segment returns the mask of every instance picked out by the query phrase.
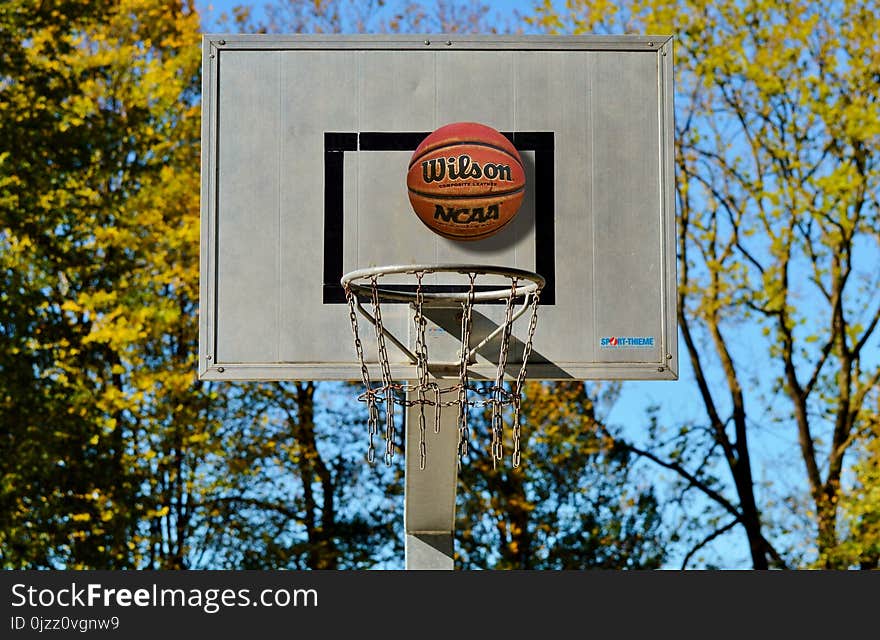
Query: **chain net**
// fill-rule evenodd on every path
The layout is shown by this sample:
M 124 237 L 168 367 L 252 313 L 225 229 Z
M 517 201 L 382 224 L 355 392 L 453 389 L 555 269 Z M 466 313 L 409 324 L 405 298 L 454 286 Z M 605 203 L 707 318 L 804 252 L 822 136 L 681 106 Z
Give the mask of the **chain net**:
M 494 466 L 504 458 L 503 433 L 505 408 L 512 408 L 511 459 L 513 467 L 519 467 L 521 460 L 521 395 L 536 327 L 541 284 L 524 294 L 518 288 L 522 278 L 509 274 L 511 287 L 508 292 L 498 298 L 504 305 L 503 319 L 498 331 L 499 348 L 496 375 L 491 385 L 473 385 L 469 378 L 469 367 L 472 354 L 471 337 L 477 282 L 480 271 L 467 272 L 467 291 L 461 302 L 460 345 L 457 382 L 442 387 L 430 374 L 426 329 L 428 322 L 424 314 L 425 296 L 422 281 L 431 269 L 410 272 L 415 279 L 415 294 L 411 303 L 415 345 L 412 354 L 417 372 L 416 381 L 407 383 L 395 381 L 391 375 L 386 335 L 390 335 L 383 324 L 379 282 L 381 273 L 369 277 L 368 286 L 359 288 L 362 294 L 366 289 L 371 316 L 366 314 L 355 289 L 349 282 L 343 282 L 355 347 L 365 391 L 357 397 L 368 406 L 368 462 L 373 463 L 376 457 L 377 437 L 380 431 L 380 407 L 384 407 L 383 459 L 386 465 L 391 465 L 395 452 L 395 407 L 417 407 L 419 466 L 424 470 L 427 458 L 427 407 L 434 408 L 433 431 L 439 434 L 441 410 L 453 407 L 457 409 L 459 461 L 467 455 L 470 445 L 469 412 L 473 407 L 489 408 L 491 436 L 490 451 Z M 527 334 L 523 346 L 522 361 L 517 376 L 506 385 L 505 380 L 513 323 L 524 313 L 529 315 Z M 373 381 L 365 357 L 357 315 L 359 308 L 374 326 L 381 381 Z M 524 312 L 515 314 L 514 309 L 521 298 Z

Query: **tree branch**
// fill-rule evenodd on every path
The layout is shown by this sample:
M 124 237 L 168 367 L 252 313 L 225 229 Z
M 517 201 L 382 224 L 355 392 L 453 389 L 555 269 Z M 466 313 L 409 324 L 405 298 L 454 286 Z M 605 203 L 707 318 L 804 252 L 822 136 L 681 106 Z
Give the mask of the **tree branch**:
M 221 496 L 202 503 L 207 507 L 217 504 L 225 504 L 235 506 L 241 504 L 247 506 L 256 508 L 267 511 L 273 511 L 292 521 L 298 522 L 302 522 L 302 514 L 290 508 L 275 502 L 242 496 Z
M 712 541 L 729 531 L 739 523 L 739 520 L 735 519 L 713 532 L 702 540 L 688 552 L 682 562 L 681 570 L 685 570 L 688 563 L 695 553 Z
M 625 449 L 635 454 L 646 458 L 667 469 L 674 471 L 715 502 L 740 521 L 741 515 L 734 505 L 718 492 L 710 487 L 679 464 L 674 462 L 667 461 L 650 452 L 625 441 L 616 441 Z
M 878 325 L 878 321 L 880 321 L 880 308 L 879 306 L 871 321 L 862 336 L 854 346 L 851 352 L 854 356 L 858 356 L 860 352 Z

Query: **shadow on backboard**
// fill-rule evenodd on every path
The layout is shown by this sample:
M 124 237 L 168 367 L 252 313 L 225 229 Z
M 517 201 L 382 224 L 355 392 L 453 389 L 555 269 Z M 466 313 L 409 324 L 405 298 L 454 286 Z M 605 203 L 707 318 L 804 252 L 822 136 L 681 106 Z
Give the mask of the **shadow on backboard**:
M 462 312 L 460 307 L 435 307 L 425 306 L 423 310 L 425 317 L 430 321 L 458 340 L 461 333 L 461 316 Z M 498 323 L 473 308 L 470 344 L 475 346 L 499 327 Z M 532 350 L 527 361 L 529 365 L 541 364 L 542 378 L 553 379 L 567 379 L 572 377 L 569 373 L 556 366 L 539 352 Z M 515 378 L 520 370 L 525 343 L 511 333 L 505 374 Z M 478 356 L 497 366 L 501 342 L 500 333 L 476 351 Z M 435 374 L 451 374 L 458 364 L 451 366 L 446 358 L 444 363 L 429 363 L 429 370 Z M 528 314 L 524 314 L 514 325 L 528 326 Z M 489 379 L 476 373 L 469 373 L 471 379 Z M 430 342 L 428 343 L 429 361 L 432 356 Z M 538 313 L 538 331 L 540 331 L 540 307 Z

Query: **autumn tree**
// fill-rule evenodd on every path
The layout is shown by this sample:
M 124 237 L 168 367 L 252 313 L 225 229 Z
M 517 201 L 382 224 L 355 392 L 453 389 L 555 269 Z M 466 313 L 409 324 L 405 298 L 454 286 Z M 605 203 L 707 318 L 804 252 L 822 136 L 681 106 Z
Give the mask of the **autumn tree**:
M 412 0 L 396 3 L 379 0 L 324 0 L 317 2 L 306 0 L 276 0 L 265 2 L 243 3 L 233 7 L 230 13 L 223 13 L 220 18 L 221 24 L 230 25 L 245 32 L 262 33 L 407 33 L 491 33 L 512 31 L 516 28 L 519 15 L 493 8 L 492 4 L 478 0 L 437 0 L 425 3 Z
M 329 411 L 315 407 L 322 386 L 304 382 L 261 387 L 195 382 L 198 212 L 198 18 L 189 2 L 152 0 L 11 2 L 0 5 L 0 526 L 0 562 L 7 567 L 367 566 L 392 556 L 395 544 L 375 546 L 400 524 L 391 506 L 395 489 L 372 503 L 366 487 L 386 489 L 399 479 L 362 466 L 339 423 L 351 424 L 351 406 Z M 877 3 L 757 3 L 666 1 L 588 3 L 570 0 L 561 14 L 550 1 L 540 6 L 531 27 L 560 32 L 638 31 L 676 35 L 676 74 L 680 328 L 703 418 L 683 421 L 660 413 L 644 444 L 623 436 L 594 414 L 595 399 L 576 386 L 545 397 L 537 385 L 528 392 L 536 404 L 532 445 L 541 453 L 522 472 L 481 473 L 460 514 L 485 529 L 486 548 L 466 538 L 462 555 L 471 566 L 523 566 L 529 544 L 541 566 L 655 566 L 661 557 L 654 495 L 631 483 L 635 455 L 678 474 L 691 543 L 682 564 L 731 529 L 745 532 L 752 566 L 877 567 L 877 359 L 877 243 L 878 47 L 871 32 Z M 266 28 L 299 31 L 385 30 L 493 30 L 487 3 L 449 2 L 389 14 L 380 3 L 321 2 L 279 3 Z M 533 497 L 549 496 L 579 515 L 551 540 L 547 523 L 559 513 Z M 790 439 L 775 464 L 764 464 L 759 439 Z M 562 555 L 552 542 L 564 539 L 569 553 Z M 474 452 L 473 472 L 486 471 Z M 601 496 L 582 490 L 592 482 Z
M 868 489 L 873 468 L 858 448 L 875 424 L 880 369 L 877 348 L 878 300 L 878 208 L 880 125 L 880 51 L 875 34 L 877 2 L 708 2 L 656 0 L 596 3 L 569 0 L 561 12 L 549 1 L 539 6 L 532 23 L 554 33 L 667 33 L 675 35 L 676 147 L 678 212 L 679 329 L 692 372 L 687 381 L 703 408 L 704 418 L 685 422 L 666 417 L 665 447 L 658 439 L 643 446 L 630 441 L 630 449 L 677 473 L 687 494 L 701 493 L 692 506 L 708 509 L 694 520 L 705 532 L 685 556 L 686 565 L 703 546 L 734 528 L 744 532 L 754 568 L 877 566 L 876 546 L 858 544 L 859 530 L 847 526 L 848 476 L 859 459 L 859 486 Z M 874 527 L 880 504 L 857 491 L 862 498 L 856 519 L 861 526 Z M 777 460 L 766 459 L 767 441 L 786 443 Z
M 355 389 L 339 384 L 304 382 L 278 383 L 267 385 L 238 387 L 242 400 L 246 399 L 251 411 L 237 418 L 228 415 L 222 438 L 225 456 L 211 459 L 210 476 L 235 479 L 204 496 L 205 509 L 220 522 L 207 529 L 200 562 L 210 567 L 246 569 L 344 569 L 394 566 L 403 552 L 403 539 L 399 533 L 402 510 L 400 468 L 366 463 L 366 423 L 354 399 Z
M 523 393 L 522 464 L 514 469 L 509 457 L 498 464 L 489 450 L 491 417 L 486 412 L 471 419 L 472 443 L 459 471 L 461 487 L 457 496 L 458 555 L 462 568 L 525 569 L 648 569 L 661 567 L 670 546 L 661 522 L 660 506 L 636 459 L 624 448 L 616 446 L 603 415 L 617 399 L 620 384 L 587 384 L 583 382 L 527 383 Z
M 834 562 L 842 566 L 876 569 L 880 564 L 880 396 L 873 400 L 873 410 L 866 409 L 863 415 L 865 428 L 861 429 L 854 441 L 853 481 L 842 486 L 840 501 L 841 509 L 841 542 L 831 553 Z
M 198 183 L 198 17 L 190 3 L 144 0 L 86 2 L 60 0 L 37 3 L 16 0 L 0 6 L 0 255 L 4 303 L 0 307 L 0 411 L 2 426 L 0 537 L 5 567 L 185 567 L 193 524 L 198 462 L 211 446 L 219 399 L 207 386 L 194 384 L 197 297 Z

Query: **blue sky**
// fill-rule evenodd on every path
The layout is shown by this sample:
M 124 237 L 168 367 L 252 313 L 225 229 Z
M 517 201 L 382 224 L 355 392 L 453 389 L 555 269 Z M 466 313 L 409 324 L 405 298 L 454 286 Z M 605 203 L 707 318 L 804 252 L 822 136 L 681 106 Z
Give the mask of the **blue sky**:
M 202 15 L 203 27 L 206 32 L 216 31 L 217 26 L 223 14 L 231 15 L 233 8 L 240 5 L 250 6 L 256 16 L 260 15 L 261 9 L 270 3 L 265 0 L 256 0 L 252 2 L 245 0 L 196 0 L 196 6 Z M 496 0 L 484 3 L 490 5 L 493 12 L 501 13 L 505 12 L 525 14 L 531 14 L 537 0 Z M 387 0 L 382 10 L 383 14 L 391 14 L 398 8 L 407 4 L 407 0 Z M 422 4 L 429 5 L 430 1 Z

